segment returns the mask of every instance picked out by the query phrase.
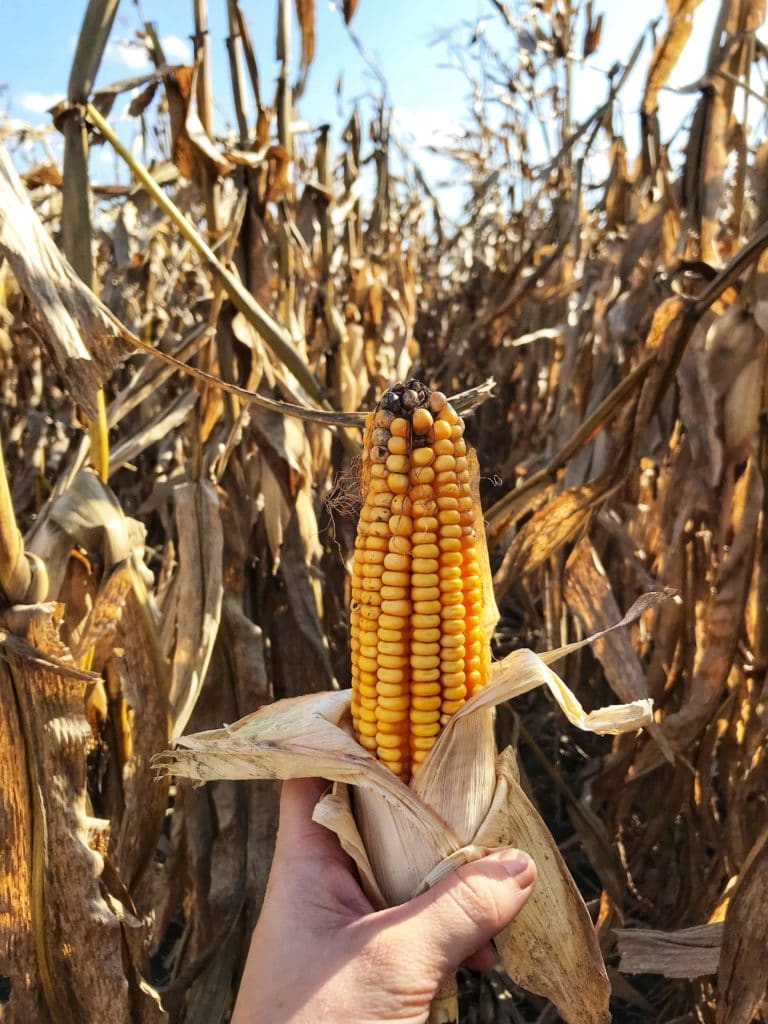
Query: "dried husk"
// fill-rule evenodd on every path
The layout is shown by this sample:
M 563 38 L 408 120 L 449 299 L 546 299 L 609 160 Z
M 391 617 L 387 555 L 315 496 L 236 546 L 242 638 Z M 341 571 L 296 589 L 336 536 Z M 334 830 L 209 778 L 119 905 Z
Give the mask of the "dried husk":
M 143 541 L 144 528 L 138 522 L 125 516 L 114 494 L 91 469 L 83 469 L 75 478 L 67 490 L 54 501 L 27 546 L 45 562 L 48 571 L 50 599 L 58 598 L 67 570 L 68 554 L 74 543 L 89 551 L 98 552 L 103 561 L 107 574 L 115 566 L 125 561 Z
M 349 691 L 313 694 L 274 703 L 230 726 L 177 739 L 175 748 L 155 759 L 159 770 L 203 781 L 218 778 L 291 778 L 317 775 L 338 784 L 316 806 L 315 819 L 333 831 L 356 864 L 364 891 L 375 908 L 401 903 L 433 885 L 448 872 L 495 849 L 518 846 L 531 854 L 539 869 L 539 883 L 524 912 L 497 939 L 501 957 L 512 978 L 525 987 L 552 1000 L 567 1024 L 598 1024 L 607 1020 L 610 988 L 588 912 L 548 830 L 520 788 L 512 750 L 496 755 L 493 725 L 494 705 L 539 686 L 547 686 L 570 721 L 588 731 L 616 733 L 636 729 L 651 721 L 651 704 L 643 699 L 586 713 L 565 683 L 533 652 L 521 649 L 495 666 L 490 684 L 471 699 L 446 728 L 408 787 L 352 739 Z M 430 1024 L 445 1024 L 456 1019 L 455 985 L 451 978 L 432 1006 Z M 653 600 L 639 601 L 621 623 L 641 614 Z M 552 662 L 593 638 L 546 655 Z
M 496 943 L 505 969 L 517 984 L 549 999 L 556 1007 L 564 1020 L 581 1024 L 603 1024 L 611 1019 L 608 1007 L 610 987 L 597 940 L 588 911 L 548 828 L 521 788 L 514 756 L 509 748 L 501 754 L 497 763 L 498 785 L 494 803 L 475 839 L 477 845 L 489 847 L 508 845 L 524 850 L 532 856 L 538 868 L 538 882 L 531 896 L 517 918 L 498 936 Z

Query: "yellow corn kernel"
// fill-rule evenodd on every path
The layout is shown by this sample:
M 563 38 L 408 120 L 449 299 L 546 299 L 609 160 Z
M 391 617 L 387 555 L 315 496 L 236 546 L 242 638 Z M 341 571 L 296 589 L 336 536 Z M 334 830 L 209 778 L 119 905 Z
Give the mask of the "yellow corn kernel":
M 386 480 L 386 485 L 389 490 L 396 494 L 403 494 L 407 492 L 409 484 L 409 477 L 403 473 L 390 472 Z
M 408 556 L 404 554 L 394 552 L 390 552 L 385 557 L 383 562 L 384 566 L 387 571 L 400 572 L 407 574 L 410 568 L 410 560 Z
M 440 682 L 414 682 L 411 689 L 412 699 L 423 697 L 431 697 L 442 694 L 442 688 Z
M 409 695 L 400 695 L 392 697 L 382 695 L 378 697 L 378 704 L 380 708 L 390 711 L 405 711 L 409 708 L 410 700 Z
M 386 467 L 391 473 L 404 474 L 409 471 L 410 461 L 407 454 L 390 454 L 386 460 Z
M 402 436 L 390 436 L 387 443 L 388 449 L 391 454 L 404 455 L 408 453 L 409 447 L 407 438 Z
M 439 714 L 438 709 L 422 710 L 412 707 L 410 714 L 410 720 L 412 724 L 429 725 L 435 722 L 439 721 Z
M 414 524 L 409 516 L 402 514 L 392 516 L 389 520 L 388 525 L 390 534 L 397 536 L 402 536 L 407 537 L 413 532 Z
M 380 626 L 387 629 L 398 630 L 402 633 L 406 631 L 407 627 L 407 621 L 405 617 L 399 615 L 389 614 L 382 610 L 378 620 Z
M 433 425 L 433 418 L 431 414 L 426 408 L 420 407 L 414 411 L 412 419 L 412 426 L 415 433 L 420 434 L 426 434 Z
M 440 628 L 413 628 L 411 634 L 414 642 L 421 642 L 426 643 L 439 641 L 441 634 Z
M 445 421 L 452 426 L 458 423 L 459 418 L 458 415 L 450 404 L 451 403 L 446 403 L 440 411 L 438 415 L 440 421 Z
M 382 679 L 377 682 L 376 689 L 377 694 L 382 697 L 401 697 L 403 694 L 403 686 L 399 683 L 388 682 Z M 380 672 L 387 671 L 385 670 L 380 670 Z
M 436 720 L 434 723 L 412 723 L 411 729 L 414 736 L 423 737 L 432 736 L 436 736 L 439 731 L 439 724 Z
M 398 571 L 388 569 L 386 566 L 382 566 L 381 578 L 382 584 L 390 586 L 408 587 L 410 583 L 410 576 L 408 572 L 400 570 Z
M 390 733 L 383 731 L 376 732 L 377 745 L 386 749 L 400 748 L 401 743 L 401 736 L 397 733 Z
M 451 426 L 442 419 L 438 419 L 434 424 L 432 430 L 432 434 L 436 443 L 451 438 Z
M 390 668 L 382 666 L 378 666 L 376 672 L 377 681 L 376 685 L 377 693 L 390 696 L 398 696 L 402 694 L 406 687 L 408 673 L 402 668 Z M 385 691 L 380 691 L 380 685 L 392 688 Z
M 389 552 L 408 555 L 411 551 L 411 545 L 412 543 L 408 536 L 400 535 L 394 535 L 389 538 L 388 547 Z
M 441 706 L 441 697 L 439 694 L 432 696 L 412 696 L 411 707 L 416 710 L 423 711 L 433 711 Z
M 411 644 L 411 648 L 412 654 L 416 655 L 429 656 L 439 654 L 440 650 L 440 643 L 424 643 L 413 640 Z
M 435 456 L 434 453 L 430 447 L 426 447 L 422 448 L 417 448 L 413 449 L 411 456 L 414 466 L 419 467 L 424 467 L 431 466 L 434 461 Z

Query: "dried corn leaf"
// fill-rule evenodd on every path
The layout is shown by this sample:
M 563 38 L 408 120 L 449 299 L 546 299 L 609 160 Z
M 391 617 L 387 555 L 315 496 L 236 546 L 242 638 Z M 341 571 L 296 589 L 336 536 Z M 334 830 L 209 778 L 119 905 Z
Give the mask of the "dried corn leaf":
M 64 378 L 73 397 L 91 417 L 96 417 L 96 392 L 129 350 L 116 335 L 110 320 L 96 297 L 80 280 L 62 255 L 41 223 L 34 209 L 4 146 L 0 143 L 0 252 L 7 259 L 20 286 L 39 315 L 43 331 L 42 336 L 51 360 Z
M 723 408 L 723 432 L 727 459 L 740 462 L 749 452 L 748 446 L 751 439 L 756 435 L 762 401 L 764 371 L 766 356 L 765 336 L 762 336 L 762 350 L 757 357 L 743 367 L 725 397 Z
M 193 145 L 199 160 L 208 165 L 215 173 L 223 175 L 228 173 L 234 168 L 210 137 L 203 124 L 198 109 L 198 80 L 200 72 L 200 65 L 198 61 L 194 68 L 190 84 L 184 123 L 184 133 L 189 142 Z
M 205 482 L 180 485 L 175 489 L 174 496 L 179 543 L 179 563 L 173 612 L 167 619 L 163 631 L 166 637 L 172 634 L 171 680 L 168 700 L 172 721 L 172 737 L 179 736 L 185 728 L 200 693 L 218 630 L 223 593 L 222 572 L 222 551 L 223 541 L 218 497 L 213 487 Z
M 768 829 L 755 843 L 740 874 L 738 883 L 731 897 L 724 925 L 718 970 L 718 987 L 721 996 L 717 1009 L 717 1024 L 748 1024 L 752 1021 L 760 1003 L 766 998 L 768 978 Z
M 21 726 L 32 785 L 33 843 L 29 898 L 42 991 L 53 1024 L 74 1019 L 89 1024 L 106 1020 L 133 1024 L 132 998 L 123 971 L 123 943 L 121 923 L 104 899 L 101 884 L 109 822 L 87 815 L 85 757 L 90 731 L 84 716 L 84 684 L 14 655 L 10 663 L 14 690 L 21 714 Z M 13 612 L 10 626 L 26 641 L 51 656 L 64 660 L 68 652 L 57 637 L 60 612 L 52 605 L 40 605 Z M 76 948 L 89 949 L 89 957 L 74 957 L 69 952 Z
M 757 324 L 764 333 L 768 333 L 768 250 L 764 250 L 761 254 L 756 265 L 753 286 L 753 292 L 752 313 Z M 764 201 L 768 206 L 768 195 Z
M 157 629 L 144 588 L 135 584 L 127 596 L 119 624 L 115 646 L 123 655 L 107 663 L 105 673 L 109 690 L 115 736 L 120 749 L 121 780 L 121 807 L 113 840 L 115 865 L 143 915 L 151 911 L 150 884 L 145 875 L 153 860 L 157 842 L 164 824 L 167 793 L 165 786 L 152 783 L 151 756 L 169 740 L 168 688 L 168 668 L 163 658 Z
M 195 70 L 193 66 L 179 66 L 169 70 L 164 79 L 170 117 L 172 138 L 172 159 L 182 177 L 194 179 L 196 163 L 194 146 L 186 130 L 187 113 L 192 94 L 192 83 Z
M 579 618 L 585 631 L 591 635 L 606 629 L 619 618 L 619 611 L 605 570 L 596 551 L 588 538 L 584 538 L 574 549 L 567 562 L 563 595 L 571 610 Z M 594 641 L 594 651 L 605 672 L 606 678 L 614 693 L 623 701 L 648 698 L 647 685 L 640 660 L 625 630 L 612 632 Z M 654 722 L 649 722 L 647 728 L 658 742 L 669 760 L 673 760 L 673 753 L 662 732 Z
M 499 779 L 498 803 L 474 839 L 476 844 L 513 846 L 529 852 L 538 867 L 538 881 L 533 893 L 516 919 L 495 941 L 505 969 L 518 984 L 551 1000 L 568 1024 L 604 1024 L 612 1019 L 608 1007 L 610 988 L 596 936 L 588 912 L 547 827 L 519 785 L 517 768 L 510 750 L 499 757 L 498 771 Z
M 229 727 L 177 738 L 175 749 L 158 756 L 157 763 L 162 772 L 205 781 L 216 779 L 296 778 L 318 776 L 334 781 L 365 785 L 384 800 L 403 808 L 412 818 L 421 822 L 425 811 L 422 804 L 398 778 L 355 742 L 351 735 L 350 691 L 330 691 L 286 699 L 264 707 Z M 445 829 L 436 817 L 427 826 L 439 836 Z
M 697 255 L 703 260 L 716 265 L 719 261 L 718 237 L 720 232 L 719 213 L 723 198 L 725 174 L 728 158 L 727 136 L 729 121 L 729 109 L 724 97 L 725 83 L 716 78 L 702 95 L 695 113 L 687 148 L 685 172 L 682 185 L 683 204 L 700 239 Z
M 346 24 L 350 23 L 356 11 L 359 1 L 360 0 L 343 0 L 343 14 Z
M 737 302 L 729 306 L 722 315 L 713 320 L 706 333 L 704 349 L 706 355 L 709 384 L 717 396 L 724 396 L 729 391 L 744 368 L 756 359 L 762 336 L 752 316 Z
M 735 490 L 731 512 L 733 541 L 723 559 L 706 601 L 700 605 L 698 627 L 701 635 L 695 653 L 693 684 L 680 709 L 668 715 L 662 723 L 662 729 L 667 739 L 676 750 L 684 749 L 711 714 L 722 694 L 736 654 L 738 634 L 735 624 L 741 621 L 752 574 L 757 525 L 763 498 L 763 485 L 754 463 L 750 461 Z M 658 763 L 659 752 L 646 747 L 636 759 L 637 772 L 642 773 Z
M 668 24 L 666 31 L 657 44 L 651 60 L 642 103 L 642 109 L 645 114 L 654 114 L 658 107 L 658 93 L 667 82 L 679 59 L 685 45 L 690 37 L 693 27 L 693 14 L 701 0 L 667 0 Z
M 653 973 L 669 978 L 695 978 L 716 973 L 720 952 L 723 928 L 722 923 L 713 923 L 669 932 L 647 929 L 619 929 L 615 932 L 621 957 L 620 970 L 625 973 L 636 974 Z
M 315 0 L 295 0 L 296 11 L 301 35 L 301 61 L 302 69 L 305 73 L 314 59 L 316 42 L 315 35 Z
M 332 792 L 322 797 L 313 811 L 313 820 L 332 831 L 336 834 L 343 849 L 355 864 L 363 890 L 374 908 L 378 910 L 386 908 L 388 904 L 379 886 L 353 813 L 350 801 L 349 787 L 341 783 L 335 783 Z
M 542 508 L 536 511 L 520 530 L 508 549 L 494 579 L 496 594 L 502 596 L 517 578 L 536 569 L 561 547 L 586 528 L 598 506 L 607 493 L 609 480 L 596 480 L 563 492 Z
M 0 746 L 0 778 L 4 779 L 0 791 L 0 816 L 7 841 L 0 844 L 0 972 L 10 989 L 3 1010 L 3 1019 L 9 1024 L 25 1024 L 30 1021 L 48 1024 L 50 1017 L 45 1006 L 36 956 L 33 910 L 33 805 L 26 765 L 26 751 L 21 718 L 8 667 L 0 659 L 0 732 L 4 739 Z

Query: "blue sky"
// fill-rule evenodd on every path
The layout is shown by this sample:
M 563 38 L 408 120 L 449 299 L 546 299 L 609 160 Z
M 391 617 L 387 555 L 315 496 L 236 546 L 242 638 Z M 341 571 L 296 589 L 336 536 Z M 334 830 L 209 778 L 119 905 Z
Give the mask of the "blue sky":
M 400 129 L 411 133 L 418 144 L 444 141 L 465 111 L 465 81 L 450 61 L 445 43 L 434 42 L 441 30 L 481 14 L 496 22 L 489 0 L 360 0 L 352 26 L 385 75 Z M 11 118 L 34 124 L 47 123 L 46 107 L 63 95 L 85 4 L 84 0 L 0 0 L 3 30 L 0 42 L 0 83 L 8 87 L 0 99 L 0 109 Z M 313 124 L 324 120 L 337 107 L 336 84 L 342 75 L 342 100 L 347 104 L 373 88 L 372 76 L 349 38 L 339 12 L 329 0 L 317 0 L 317 48 L 306 94 L 299 106 L 299 117 Z M 142 49 L 133 42 L 143 19 L 156 21 L 171 62 L 189 61 L 193 0 L 122 0 L 98 82 L 103 84 L 150 69 Z M 592 61 L 601 70 L 627 58 L 636 38 L 655 17 L 664 20 L 664 0 L 630 4 L 623 0 L 595 0 L 595 10 L 604 14 L 603 40 Z M 274 60 L 275 0 L 242 0 L 256 48 L 265 95 L 272 96 L 277 67 Z M 220 126 L 232 121 L 226 54 L 226 0 L 209 0 L 217 121 Z M 679 87 L 693 82 L 702 72 L 718 0 L 704 0 L 695 15 L 694 34 L 671 81 Z M 605 94 L 605 76 L 598 70 L 580 70 L 577 75 L 575 114 L 577 119 L 592 110 Z M 665 92 L 662 99 L 663 123 L 673 131 L 693 100 Z M 648 44 L 640 68 L 626 88 L 624 98 L 628 119 L 636 115 L 650 48 Z M 428 171 L 433 181 L 447 170 L 446 163 L 427 157 Z M 105 178 L 110 176 L 109 154 L 98 152 Z M 118 117 L 126 102 L 118 101 L 112 117 Z M 513 37 L 499 33 L 508 47 Z M 293 45 L 298 64 L 298 37 Z

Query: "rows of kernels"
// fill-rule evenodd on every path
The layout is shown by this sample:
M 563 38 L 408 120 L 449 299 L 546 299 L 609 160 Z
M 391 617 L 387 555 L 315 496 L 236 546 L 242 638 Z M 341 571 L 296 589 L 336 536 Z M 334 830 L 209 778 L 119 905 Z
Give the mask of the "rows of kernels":
M 432 393 L 428 408 L 414 408 L 411 421 L 380 411 L 368 418 L 363 473 L 364 496 L 353 567 L 352 658 L 352 709 L 357 739 L 404 780 L 420 765 L 435 742 L 441 728 L 485 680 L 481 636 L 481 593 L 469 468 L 461 420 L 442 394 Z
M 378 623 L 381 613 L 381 579 L 387 546 L 386 525 L 391 498 L 381 485 L 386 473 L 385 463 L 392 416 L 385 411 L 380 410 L 366 418 L 366 435 L 364 444 L 362 481 L 363 501 L 353 557 L 351 630 L 352 692 L 351 711 L 356 735 L 362 746 L 372 751 L 377 749 L 376 709 L 378 704 L 377 683 L 378 653 Z
M 425 408 L 414 411 L 414 431 L 426 444 L 413 449 L 412 458 L 410 498 L 414 523 L 411 589 L 415 619 L 412 629 L 411 662 L 411 769 L 418 767 L 434 744 L 440 729 L 440 715 L 442 687 L 440 676 L 440 628 L 439 549 L 437 543 L 437 506 L 434 489 L 435 473 L 434 467 L 435 455 L 431 438 L 432 416 Z
M 458 490 L 456 482 L 454 446 L 449 418 L 458 419 L 449 405 L 445 404 L 438 410 L 432 432 L 434 453 L 436 510 L 438 523 L 439 574 L 441 631 L 440 650 L 441 697 L 441 726 L 463 704 L 465 695 L 464 667 L 462 643 L 464 612 L 461 589 L 461 556 L 459 526 L 457 519 L 457 503 Z
M 360 602 L 362 578 L 362 566 L 364 558 L 361 535 L 358 528 L 352 568 L 351 589 L 350 637 L 351 661 L 351 682 L 352 686 L 351 711 L 356 737 L 360 738 L 359 727 L 361 708 L 360 675 L 359 660 L 361 621 Z M 370 459 L 371 439 L 375 414 L 370 412 L 366 417 L 363 449 L 362 454 L 361 485 L 364 495 L 368 488 L 370 480 Z
M 410 704 L 408 654 L 410 639 L 410 523 L 405 512 L 405 495 L 408 489 L 410 430 L 407 421 L 396 417 L 391 423 L 385 463 L 387 504 L 386 529 L 386 550 L 383 554 L 380 580 L 381 612 L 378 620 L 376 670 L 376 751 L 378 758 L 404 780 L 410 775 L 409 751 L 409 710 Z
M 458 506 L 462 536 L 462 595 L 465 608 L 464 657 L 466 669 L 466 696 L 470 697 L 487 682 L 483 661 L 482 604 L 482 588 L 475 522 L 475 498 L 473 494 L 466 443 L 463 437 L 463 427 L 459 422 L 451 427 L 455 445 L 457 480 L 459 489 Z

